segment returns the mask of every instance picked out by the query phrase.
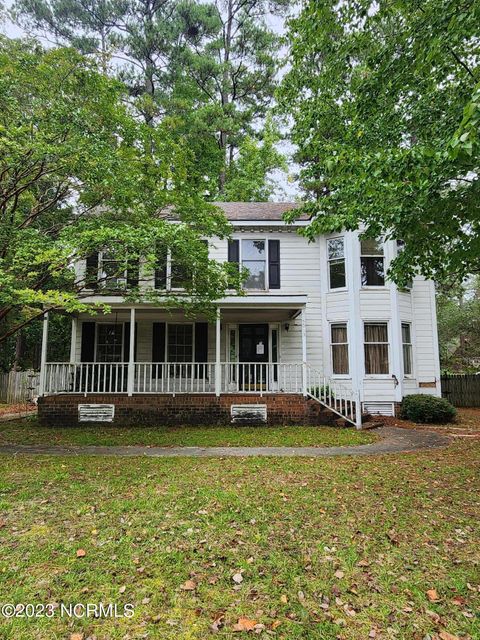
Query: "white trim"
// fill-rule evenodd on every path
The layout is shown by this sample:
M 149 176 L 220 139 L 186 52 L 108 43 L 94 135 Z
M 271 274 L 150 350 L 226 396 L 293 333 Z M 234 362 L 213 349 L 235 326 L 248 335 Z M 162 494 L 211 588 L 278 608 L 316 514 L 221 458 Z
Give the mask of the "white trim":
M 436 395 L 441 397 L 441 376 L 440 363 L 439 350 L 438 331 L 437 320 L 436 297 L 435 285 L 433 281 L 429 281 L 430 290 L 432 329 L 432 337 L 435 366 L 436 390 Z
M 221 311 L 220 307 L 217 307 L 216 322 L 215 362 L 215 392 L 216 396 L 220 396 L 221 390 L 221 369 L 220 365 L 221 361 Z
M 135 384 L 135 307 L 132 307 L 130 311 L 130 332 L 129 355 L 128 367 L 127 388 L 127 392 L 129 396 L 133 395 L 134 388 Z M 125 325 L 123 325 L 123 334 L 124 330 Z M 123 343 L 122 345 L 122 351 L 123 349 Z
M 296 227 L 305 227 L 309 226 L 310 222 L 309 220 L 298 220 L 292 223 L 287 223 L 281 220 L 229 220 L 229 224 L 234 227 L 277 227 L 282 228 L 293 229 Z
M 48 336 L 49 318 L 49 312 L 47 311 L 44 315 L 43 319 L 42 332 L 41 354 L 40 363 L 39 390 L 39 396 L 44 396 L 45 384 L 46 369 L 47 357 Z
M 71 333 L 70 361 L 73 364 L 76 360 L 76 348 L 77 338 L 78 324 L 78 320 L 77 316 L 72 316 Z
M 360 284 L 356 276 L 356 269 L 360 269 L 360 247 L 358 230 L 345 233 L 347 250 L 346 253 L 346 268 L 347 276 L 351 283 L 350 293 L 348 297 L 349 311 L 349 339 L 351 346 L 349 351 L 350 369 L 350 373 L 352 380 L 352 390 L 358 394 L 359 401 L 363 400 L 364 394 L 364 365 L 363 324 L 361 316 L 360 297 Z

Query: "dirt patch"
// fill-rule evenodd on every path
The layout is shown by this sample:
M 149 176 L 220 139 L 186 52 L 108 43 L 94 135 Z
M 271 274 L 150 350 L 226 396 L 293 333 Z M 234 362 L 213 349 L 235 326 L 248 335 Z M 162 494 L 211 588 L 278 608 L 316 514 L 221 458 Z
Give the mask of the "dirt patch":
M 386 426 L 393 426 L 408 429 L 427 430 L 434 431 L 454 437 L 474 439 L 480 439 L 480 408 L 459 408 L 455 422 L 444 424 L 417 424 L 413 422 L 394 417 L 382 416 L 373 416 L 372 421 L 380 423 Z

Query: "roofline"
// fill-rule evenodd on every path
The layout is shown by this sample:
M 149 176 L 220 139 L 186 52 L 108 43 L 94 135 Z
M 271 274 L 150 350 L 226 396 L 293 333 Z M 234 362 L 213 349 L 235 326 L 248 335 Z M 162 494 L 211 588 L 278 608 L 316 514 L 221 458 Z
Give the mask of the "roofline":
M 246 226 L 261 227 L 266 226 L 289 227 L 293 227 L 297 226 L 302 227 L 308 226 L 310 222 L 309 220 L 297 220 L 291 223 L 288 223 L 282 220 L 248 220 L 250 219 L 241 220 L 235 219 L 237 220 L 228 220 L 229 224 L 233 226 Z

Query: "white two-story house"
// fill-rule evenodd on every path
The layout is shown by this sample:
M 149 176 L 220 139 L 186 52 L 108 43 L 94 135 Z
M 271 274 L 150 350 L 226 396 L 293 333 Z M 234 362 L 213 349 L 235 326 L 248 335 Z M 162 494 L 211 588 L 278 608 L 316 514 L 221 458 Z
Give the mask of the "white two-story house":
M 290 203 L 218 203 L 233 227 L 231 240 L 209 240 L 209 256 L 219 261 L 237 262 L 249 271 L 244 296 L 228 296 L 218 302 L 216 322 L 207 322 L 205 318 L 187 319 L 181 310 L 169 311 L 153 304 L 127 304 L 121 295 L 101 296 L 110 305 L 111 313 L 94 316 L 80 314 L 72 319 L 70 363 L 47 362 L 48 321 L 44 322 L 39 417 L 44 423 L 63 424 L 85 419 L 97 421 L 105 419 L 121 423 L 224 422 L 250 410 L 272 422 L 306 422 L 325 419 L 323 407 L 359 426 L 362 412 L 392 415 L 405 394 L 422 393 L 441 395 L 434 284 L 418 277 L 403 291 L 386 278 L 387 266 L 401 248 L 400 242 L 361 240 L 357 231 L 321 236 L 311 243 L 297 232 L 309 221 L 301 219 L 291 225 L 283 222 L 283 214 L 297 205 Z M 175 287 L 174 274 L 167 259 L 159 287 Z M 95 267 L 101 272 L 106 268 L 100 256 Z M 97 301 L 102 292 L 92 292 L 91 303 Z

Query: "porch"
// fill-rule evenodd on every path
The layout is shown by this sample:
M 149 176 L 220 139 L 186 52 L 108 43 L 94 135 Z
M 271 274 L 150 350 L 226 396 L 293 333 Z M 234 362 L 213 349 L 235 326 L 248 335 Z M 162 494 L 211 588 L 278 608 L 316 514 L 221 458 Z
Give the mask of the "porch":
M 161 395 L 262 396 L 272 394 L 295 394 L 312 399 L 353 423 L 359 423 L 358 395 L 342 383 L 326 378 L 322 373 L 319 361 L 307 362 L 307 326 L 306 299 L 301 295 L 293 306 L 292 298 L 256 303 L 249 297 L 218 309 L 215 323 L 207 323 L 203 317 L 192 323 L 180 313 L 145 307 L 116 308 L 109 314 L 96 317 L 93 322 L 89 316 L 72 318 L 70 362 L 49 362 L 47 358 L 48 336 L 48 314 L 43 326 L 40 396 L 81 394 L 85 398 L 109 395 L 144 396 Z

